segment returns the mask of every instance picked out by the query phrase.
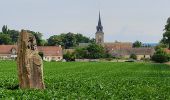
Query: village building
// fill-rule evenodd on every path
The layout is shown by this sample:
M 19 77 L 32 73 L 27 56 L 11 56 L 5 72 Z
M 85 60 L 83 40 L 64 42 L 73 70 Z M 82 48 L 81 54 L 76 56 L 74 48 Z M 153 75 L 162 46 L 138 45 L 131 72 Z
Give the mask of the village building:
M 99 13 L 99 19 L 97 27 L 96 26 L 97 32 L 95 34 L 96 43 L 100 45 L 104 46 L 105 50 L 109 53 L 114 57 L 129 58 L 130 58 L 130 55 L 134 54 L 136 55 L 138 60 L 140 60 L 144 58 L 146 58 L 150 59 L 152 55 L 153 55 L 155 51 L 154 48 L 150 47 L 134 48 L 133 47 L 133 43 L 127 42 L 112 42 L 108 43 L 104 42 L 104 35 L 103 28 L 101 20 L 100 11 Z
M 37 48 L 39 49 L 37 50 L 43 54 L 43 60 L 46 61 L 59 61 L 63 59 L 63 52 L 61 47 L 59 46 L 60 47 L 56 46 L 38 46 Z M 15 45 L 0 45 L 0 58 L 1 60 L 5 60 L 16 59 L 17 57 L 17 46 Z

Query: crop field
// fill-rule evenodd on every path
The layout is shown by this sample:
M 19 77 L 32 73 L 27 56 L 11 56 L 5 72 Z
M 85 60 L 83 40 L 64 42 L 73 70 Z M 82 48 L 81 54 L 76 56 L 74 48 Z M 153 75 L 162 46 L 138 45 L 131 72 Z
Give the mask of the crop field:
M 26 100 L 44 100 L 66 99 L 70 100 L 74 99 L 78 99 L 82 100 L 87 99 L 98 99 L 96 100 L 111 99 L 116 100 L 123 99 L 132 100 L 137 99 L 152 100 L 159 99 L 163 100 L 170 99 L 170 66 L 163 64 L 139 63 L 126 63 L 92 62 L 87 63 L 79 62 L 71 62 L 67 63 L 57 62 L 44 62 L 44 77 L 46 88 L 45 90 L 22 90 L 18 88 L 17 69 L 15 61 L 0 61 L 0 100 L 6 99 L 13 100 L 21 100 L 19 99 Z

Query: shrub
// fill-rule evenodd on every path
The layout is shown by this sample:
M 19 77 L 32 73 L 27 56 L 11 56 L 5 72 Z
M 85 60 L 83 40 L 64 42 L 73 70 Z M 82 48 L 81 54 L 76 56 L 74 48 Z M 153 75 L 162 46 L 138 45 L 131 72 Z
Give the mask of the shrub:
M 131 54 L 130 57 L 131 58 L 135 60 L 137 59 L 137 56 L 135 54 Z
M 168 62 L 170 57 L 163 49 L 158 49 L 154 54 L 152 57 L 152 60 L 156 62 L 161 63 Z
M 68 52 L 62 56 L 64 57 L 63 58 L 67 61 L 75 61 L 75 53 L 72 53 Z

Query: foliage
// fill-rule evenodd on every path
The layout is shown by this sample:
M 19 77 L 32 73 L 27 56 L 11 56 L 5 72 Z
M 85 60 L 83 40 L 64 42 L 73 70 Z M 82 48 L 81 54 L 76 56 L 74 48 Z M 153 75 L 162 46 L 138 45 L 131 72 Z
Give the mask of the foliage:
M 170 76 L 170 70 L 169 65 L 161 64 L 139 63 L 110 63 L 102 62 L 98 63 L 94 62 L 87 63 L 73 62 L 64 63 L 60 62 L 44 62 L 44 73 L 46 88 L 45 90 L 29 90 L 23 89 L 25 90 L 18 89 L 17 67 L 15 62 L 9 61 L 0 61 L 0 77 L 1 75 L 0 82 L 0 99 L 5 100 L 39 100 L 66 99 L 70 100 L 75 99 L 95 99 L 99 100 L 103 99 L 106 100 L 110 99 L 115 100 L 126 100 L 124 99 L 131 100 L 159 100 L 157 99 L 165 100 L 170 100 L 170 78 L 167 76 Z
M 156 46 L 155 49 L 156 51 L 163 48 L 167 48 L 167 45 L 162 43 L 158 43 L 160 44 Z
M 63 55 L 63 58 L 67 61 L 75 61 L 75 57 L 76 58 L 74 53 L 67 52 L 67 53 Z
M 1 36 L 0 39 L 2 40 L 1 43 L 2 44 L 8 45 L 11 44 L 15 44 L 17 42 L 18 38 L 19 32 L 15 30 L 12 30 L 8 29 L 7 25 L 4 25 L 2 28 Z M 2 36 L 2 34 L 3 34 L 3 35 Z M 9 38 L 10 38 L 10 39 L 9 40 Z M 3 41 L 3 42 L 2 43 L 2 41 Z M 5 43 L 5 41 L 6 41 L 6 42 Z
M 87 56 L 88 52 L 86 48 L 76 48 L 75 53 L 77 59 L 78 59 L 88 58 L 88 54 Z
M 7 25 L 5 25 L 2 27 L 2 31 L 4 34 L 8 34 L 8 30 Z
M 162 37 L 161 43 L 168 44 L 170 50 L 170 23 L 169 19 L 170 21 L 170 17 L 167 21 L 167 24 L 165 26 L 165 30 L 164 28 L 165 32 L 163 34 L 163 39 Z
M 79 43 L 86 43 L 93 42 L 93 40 L 91 40 L 87 37 L 82 35 L 83 34 L 77 33 L 79 34 L 75 34 L 76 44 L 77 45 L 79 45 Z
M 7 34 L 0 34 L 0 44 L 11 44 L 11 39 L 9 35 Z
M 88 58 L 95 59 L 102 58 L 104 55 L 104 50 L 103 46 L 93 43 L 94 44 L 90 44 L 87 48 L 88 54 Z
M 93 59 L 97 59 L 105 57 L 105 52 L 103 46 L 99 45 L 95 43 L 93 43 L 84 48 L 78 48 L 76 51 L 76 58 L 83 59 L 81 58 Z M 109 56 L 108 54 L 107 56 Z
M 13 30 L 8 30 L 8 33 L 11 39 L 11 41 L 13 44 L 17 43 L 19 35 L 19 31 Z
M 135 54 L 131 54 L 130 57 L 131 58 L 135 60 L 137 60 L 137 56 Z
M 138 41 L 136 41 L 133 43 L 133 47 L 140 48 L 138 47 L 142 47 L 142 42 Z
M 87 37 L 83 36 L 84 35 L 77 33 L 79 34 L 75 34 L 70 32 L 68 33 L 63 33 L 59 35 L 55 35 L 51 36 L 48 40 L 48 45 L 54 46 L 55 45 L 60 45 L 67 49 L 73 47 L 77 47 L 75 46 L 79 45 L 79 43 L 89 43 L 94 41 L 95 40 L 91 40 Z
M 64 45 L 66 49 L 70 48 L 71 47 L 75 47 L 76 45 L 76 38 L 74 34 L 69 32 L 69 33 L 66 34 L 63 42 L 64 42 Z
M 163 49 L 158 49 L 154 54 L 152 57 L 152 60 L 156 62 L 161 63 L 168 62 L 170 57 Z

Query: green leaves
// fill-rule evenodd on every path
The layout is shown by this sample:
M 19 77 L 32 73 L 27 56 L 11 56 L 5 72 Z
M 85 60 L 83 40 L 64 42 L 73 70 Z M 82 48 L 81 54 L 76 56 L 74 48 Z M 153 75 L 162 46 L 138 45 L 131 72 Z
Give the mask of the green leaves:
M 88 63 L 76 62 L 70 62 L 66 63 L 58 62 L 44 62 L 44 73 L 46 88 L 45 90 L 30 90 L 10 89 L 15 87 L 18 83 L 17 76 L 17 71 L 16 63 L 12 61 L 0 61 L 0 99 L 28 100 L 35 100 L 68 99 L 68 100 L 73 99 L 95 99 L 99 100 L 104 99 L 111 99 L 115 100 L 124 99 L 132 100 L 137 99 L 144 99 L 151 100 L 160 99 L 164 100 L 166 99 L 170 99 L 170 66 L 162 64 L 138 63 L 119 63 L 97 62 L 99 63 L 93 62 Z

